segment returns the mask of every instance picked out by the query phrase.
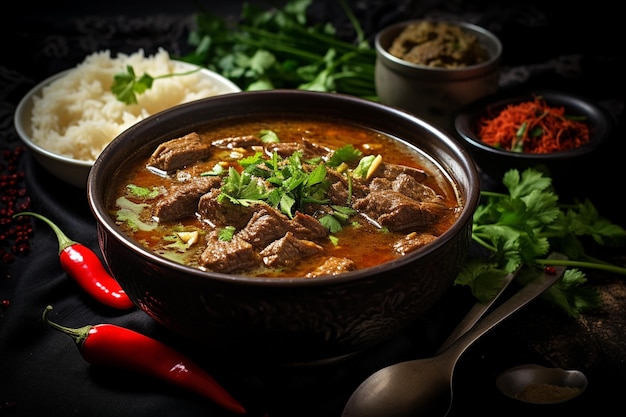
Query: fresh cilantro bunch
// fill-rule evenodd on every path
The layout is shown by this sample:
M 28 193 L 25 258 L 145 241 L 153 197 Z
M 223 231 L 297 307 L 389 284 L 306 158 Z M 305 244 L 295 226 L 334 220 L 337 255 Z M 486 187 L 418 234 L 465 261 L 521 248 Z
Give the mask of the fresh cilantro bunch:
M 365 39 L 359 23 L 344 0 L 339 1 L 354 29 L 356 39 L 352 43 L 341 39 L 331 23 L 313 24 L 307 21 L 307 11 L 313 0 L 290 0 L 282 7 L 263 8 L 245 2 L 238 22 L 232 23 L 207 11 L 196 13 L 196 27 L 190 34 L 188 43 L 196 49 L 181 60 L 205 66 L 227 77 L 245 91 L 287 88 L 344 93 L 376 100 L 374 81 L 375 52 Z
M 544 293 L 543 297 L 556 304 L 572 317 L 578 316 L 582 311 L 599 305 L 599 295 L 596 289 L 588 285 L 585 274 L 579 268 L 599 269 L 618 274 L 626 275 L 626 269 L 589 256 L 583 244 L 584 239 L 592 239 L 596 244 L 611 247 L 623 246 L 626 242 L 626 230 L 600 216 L 593 204 L 588 200 L 568 205 L 560 204 L 558 195 L 553 191 L 551 178 L 530 167 L 521 173 L 517 170 L 510 170 L 503 176 L 503 183 L 509 194 L 481 191 L 485 203 L 478 206 L 473 216 L 472 239 L 487 251 L 488 255 L 483 258 L 474 258 L 467 262 L 454 283 L 461 285 L 468 285 L 477 299 L 483 301 L 491 299 L 501 286 L 504 276 L 523 266 L 516 279 L 522 285 L 535 278 L 546 265 L 569 265 L 562 279 Z M 567 256 L 568 260 L 548 260 L 547 255 L 555 250 Z

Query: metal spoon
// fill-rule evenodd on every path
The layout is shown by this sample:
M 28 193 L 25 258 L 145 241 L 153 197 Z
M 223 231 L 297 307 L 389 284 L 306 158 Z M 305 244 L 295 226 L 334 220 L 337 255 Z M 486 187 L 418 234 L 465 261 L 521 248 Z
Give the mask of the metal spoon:
M 452 404 L 452 381 L 454 369 L 459 358 L 469 346 L 502 321 L 540 295 L 560 278 L 565 270 L 566 266 L 554 266 L 555 273 L 545 272 L 528 284 L 464 334 L 442 353 L 430 358 L 407 361 L 381 369 L 366 379 L 355 391 L 349 399 L 341 417 L 395 417 L 444 416 L 448 414 Z M 552 254 L 551 259 L 567 259 L 562 254 Z
M 503 394 L 520 401 L 535 404 L 555 404 L 570 400 L 583 393 L 587 387 L 588 381 L 585 375 L 580 371 L 546 367 L 534 364 L 524 364 L 503 371 L 496 379 L 496 386 Z
M 514 279 L 521 269 L 521 265 L 515 271 L 508 274 L 503 278 L 502 286 L 496 294 L 491 299 L 486 302 L 476 302 L 472 308 L 467 313 L 435 353 L 437 355 L 443 352 L 455 342 L 459 338 L 474 326 L 504 292 L 508 286 Z

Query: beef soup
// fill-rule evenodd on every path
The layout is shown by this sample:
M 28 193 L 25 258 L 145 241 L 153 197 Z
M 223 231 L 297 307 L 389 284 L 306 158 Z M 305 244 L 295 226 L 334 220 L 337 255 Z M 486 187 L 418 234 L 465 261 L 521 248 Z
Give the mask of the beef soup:
M 146 158 L 135 160 L 133 166 L 117 174 L 107 202 L 109 212 L 123 232 L 145 247 L 164 257 L 202 270 L 251 276 L 285 278 L 301 277 L 310 278 L 367 268 L 395 259 L 429 244 L 454 224 L 463 204 L 454 183 L 429 156 L 380 132 L 328 119 L 282 118 L 262 118 L 232 125 L 225 123 L 208 127 L 162 143 Z

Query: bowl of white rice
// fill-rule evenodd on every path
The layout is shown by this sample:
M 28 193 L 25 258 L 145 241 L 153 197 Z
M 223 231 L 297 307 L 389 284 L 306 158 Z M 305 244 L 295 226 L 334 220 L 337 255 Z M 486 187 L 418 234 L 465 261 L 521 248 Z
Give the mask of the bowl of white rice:
M 75 187 L 85 188 L 89 172 L 96 158 L 113 139 L 126 129 L 147 117 L 174 106 L 207 97 L 242 91 L 233 82 L 217 73 L 188 63 L 171 59 L 167 51 L 161 49 L 153 55 L 146 55 L 142 49 L 130 54 L 111 55 L 110 51 L 102 51 L 91 54 L 75 67 L 52 76 L 38 84 L 25 95 L 18 105 L 14 117 L 16 131 L 37 162 L 54 176 Z M 136 95 L 137 104 L 127 104 L 117 98 L 111 90 L 115 75 L 125 71 L 130 65 L 137 77 L 147 74 L 154 79 L 152 86 L 142 93 Z M 176 76 L 157 78 L 166 74 L 181 74 Z

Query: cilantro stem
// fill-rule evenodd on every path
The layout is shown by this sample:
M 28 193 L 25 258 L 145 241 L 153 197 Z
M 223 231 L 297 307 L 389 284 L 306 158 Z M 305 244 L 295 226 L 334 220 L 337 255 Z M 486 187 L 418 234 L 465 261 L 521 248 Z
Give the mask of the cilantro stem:
M 300 34 L 309 37 L 311 41 L 314 41 L 317 47 L 323 46 L 324 49 L 331 47 L 343 52 L 356 51 L 367 58 L 368 63 L 370 57 L 375 57 L 375 52 L 372 48 L 355 45 L 327 35 L 309 31 L 304 28 L 296 26 L 292 28 Z
M 236 35 L 235 39 L 240 42 L 249 46 L 253 46 L 258 48 L 286 53 L 315 62 L 323 59 L 323 56 L 316 53 L 311 53 L 304 49 L 301 49 L 301 46 L 296 46 L 282 42 L 283 37 L 271 33 L 264 30 L 259 30 L 252 27 L 248 27 L 242 26 L 241 28 L 249 32 L 249 34 L 258 35 L 258 37 L 254 39 L 249 36 L 242 36 Z
M 575 267 L 594 269 L 601 270 L 618 274 L 622 275 L 626 275 L 626 268 L 621 267 L 614 265 L 602 262 L 590 262 L 586 261 L 566 260 L 544 259 L 535 259 L 536 263 L 543 265 L 561 265 Z
M 164 74 L 157 76 L 152 77 L 153 79 L 154 80 L 173 77 L 190 75 L 199 71 L 203 68 L 199 66 L 197 68 L 187 71 L 183 72 L 179 72 Z
M 350 8 L 347 4 L 345 0 L 340 0 L 339 2 L 346 15 L 350 21 L 356 33 L 358 42 L 360 44 L 364 43 L 365 39 L 364 33 L 360 24 L 360 23 Z
M 491 245 L 481 238 L 479 234 L 475 232 L 472 232 L 472 240 L 473 240 L 485 248 L 492 252 L 497 252 L 497 248 L 496 247 Z
M 480 192 L 483 197 L 488 197 L 505 198 L 509 198 L 510 196 L 509 194 L 499 193 L 497 192 L 485 191 L 484 190 Z

